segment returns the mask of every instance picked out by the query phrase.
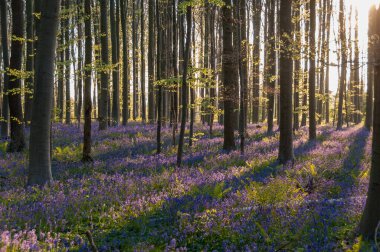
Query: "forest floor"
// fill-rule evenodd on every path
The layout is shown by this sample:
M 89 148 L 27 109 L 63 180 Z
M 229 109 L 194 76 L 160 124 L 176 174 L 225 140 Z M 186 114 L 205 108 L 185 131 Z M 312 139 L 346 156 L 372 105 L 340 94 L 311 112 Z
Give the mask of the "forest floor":
M 171 128 L 163 129 L 163 153 L 155 156 L 156 138 L 154 125 L 131 124 L 127 127 L 114 127 L 100 133 L 93 125 L 93 164 L 80 163 L 82 134 L 78 127 L 55 124 L 53 128 L 53 176 L 55 181 L 51 187 L 25 189 L 28 154 L 5 154 L 6 142 L 0 142 L 0 249 L 69 251 L 91 251 L 85 232 L 91 231 L 96 245 L 100 251 L 202 251 L 352 251 L 375 249 L 371 245 L 363 243 L 357 235 L 356 230 L 365 201 L 370 167 L 371 134 L 360 125 L 339 131 L 329 126 L 318 127 L 318 141 L 308 143 L 306 127 L 296 133 L 294 142 L 296 161 L 293 165 L 282 166 L 277 163 L 279 133 L 267 136 L 265 127 L 249 126 L 246 153 L 242 157 L 238 151 L 229 153 L 222 152 L 222 127 L 216 125 L 213 137 L 208 136 L 208 127 L 197 125 L 195 133 L 194 147 L 185 147 L 184 166 L 176 169 L 176 148 L 171 143 Z

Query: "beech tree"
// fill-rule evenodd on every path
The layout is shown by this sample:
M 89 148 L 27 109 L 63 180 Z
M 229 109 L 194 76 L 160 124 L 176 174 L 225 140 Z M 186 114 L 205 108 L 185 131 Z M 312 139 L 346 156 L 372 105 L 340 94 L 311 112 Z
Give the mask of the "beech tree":
M 56 49 L 57 32 L 60 9 L 60 0 L 43 0 L 41 6 L 41 18 L 39 28 L 39 40 L 36 54 L 35 77 L 35 90 L 32 111 L 32 117 L 30 135 L 29 164 L 28 177 L 28 185 L 42 185 L 52 181 L 51 164 L 51 145 L 50 147 L 52 101 L 54 84 L 54 76 Z

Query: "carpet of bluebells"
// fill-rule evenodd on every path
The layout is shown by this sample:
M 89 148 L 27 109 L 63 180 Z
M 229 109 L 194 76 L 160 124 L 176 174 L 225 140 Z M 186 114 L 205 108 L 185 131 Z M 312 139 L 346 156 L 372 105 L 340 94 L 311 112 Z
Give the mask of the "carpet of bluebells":
M 216 126 L 213 136 L 209 136 L 207 126 L 196 125 L 194 147 L 185 146 L 184 165 L 180 168 L 175 167 L 177 147 L 173 146 L 170 128 L 163 128 L 163 153 L 155 156 L 156 138 L 155 126 L 135 123 L 125 127 L 116 127 L 100 132 L 93 126 L 93 164 L 80 163 L 81 154 L 82 130 L 76 127 L 58 124 L 53 125 L 53 176 L 55 181 L 51 186 L 42 188 L 25 188 L 28 153 L 6 154 L 6 141 L 0 142 L 0 251 L 91 251 L 85 232 L 90 230 L 99 251 L 344 251 L 373 250 L 374 246 L 361 241 L 356 231 L 365 200 L 370 166 L 371 133 L 359 125 L 339 131 L 330 126 L 319 126 L 317 142 L 308 142 L 306 127 L 295 133 L 294 142 L 296 161 L 286 166 L 279 165 L 277 161 L 279 133 L 267 135 L 265 125 L 252 125 L 248 127 L 246 153 L 242 156 L 239 151 L 228 153 L 222 151 L 222 126 Z

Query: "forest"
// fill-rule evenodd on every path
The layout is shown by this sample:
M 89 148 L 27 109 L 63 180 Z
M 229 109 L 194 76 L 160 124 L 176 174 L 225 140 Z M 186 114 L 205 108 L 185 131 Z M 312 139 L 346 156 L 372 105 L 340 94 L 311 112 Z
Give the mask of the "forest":
M 11 0 L 0 0 L 0 252 L 33 251 L 315 251 L 380 251 L 380 8 L 376 0 Z

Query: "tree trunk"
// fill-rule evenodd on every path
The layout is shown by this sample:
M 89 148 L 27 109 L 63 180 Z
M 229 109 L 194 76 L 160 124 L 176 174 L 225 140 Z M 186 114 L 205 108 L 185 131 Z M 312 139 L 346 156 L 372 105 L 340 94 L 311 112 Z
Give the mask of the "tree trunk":
M 148 119 L 149 123 L 153 123 L 155 121 L 154 90 L 154 59 L 155 49 L 154 42 L 155 38 L 154 25 L 154 10 L 155 12 L 154 0 L 149 0 L 149 23 L 148 28 L 149 32 L 148 51 L 148 74 L 149 78 L 148 83 Z
M 280 134 L 279 157 L 279 162 L 283 164 L 294 160 L 293 145 L 293 109 L 292 100 L 293 96 L 292 85 L 293 76 L 292 61 L 292 49 L 291 47 L 292 43 L 291 39 L 292 27 L 292 14 L 291 12 L 292 0 L 282 0 L 280 4 L 280 33 L 283 46 L 280 52 L 280 103 Z
M 374 53 L 373 40 L 375 25 L 374 26 L 376 15 L 376 8 L 373 6 L 370 11 L 369 15 L 369 19 L 368 46 L 368 57 L 367 80 L 367 85 L 366 108 L 366 112 L 365 127 L 370 130 L 372 126 L 373 122 L 373 95 L 374 73 L 374 63 L 373 65 L 374 57 Z
M 293 12 L 295 17 L 294 32 L 294 46 L 295 50 L 294 69 L 294 117 L 293 128 L 296 132 L 299 128 L 299 124 L 300 95 L 301 71 L 301 40 L 302 42 L 301 35 L 301 13 L 300 11 L 301 7 L 301 3 L 292 3 L 294 4 L 294 8 Z
M 118 65 L 119 61 L 118 56 L 118 45 L 119 41 L 117 39 L 117 33 L 120 32 L 116 30 L 116 26 L 115 15 L 116 15 L 115 8 L 115 0 L 110 0 L 110 20 L 111 32 L 112 54 L 112 65 L 113 63 L 112 70 L 112 90 L 113 94 L 112 105 L 112 123 L 113 127 L 118 125 L 120 120 L 119 116 L 120 112 L 119 106 L 120 102 L 119 93 L 119 76 Z
M 275 85 L 277 76 L 276 75 L 276 63 L 275 40 L 275 0 L 270 0 L 269 4 L 270 4 L 269 10 L 268 25 L 268 37 L 267 39 L 269 44 L 267 50 L 267 70 L 268 68 L 267 77 L 267 100 L 268 98 L 267 107 L 267 114 L 268 132 L 270 135 L 273 131 L 274 112 L 275 100 Z
M 122 107 L 123 109 L 122 114 L 123 120 L 122 122 L 123 126 L 126 126 L 129 118 L 129 63 L 129 48 L 127 24 L 128 8 L 128 1 L 126 0 L 121 0 L 121 26 L 122 32 L 123 54 L 123 95 L 122 93 L 123 98 L 123 102 Z
M 82 49 L 82 44 L 83 34 L 82 27 L 81 16 L 83 16 L 83 1 L 81 0 L 77 0 L 78 18 L 78 60 L 77 65 L 78 73 L 77 82 L 78 98 L 76 116 L 77 114 L 78 125 L 80 128 L 82 111 L 83 97 L 83 90 L 82 92 L 83 86 L 83 78 L 82 67 L 83 61 L 82 56 L 83 58 Z
M 316 84 L 316 64 L 315 60 L 316 54 L 315 42 L 316 22 L 316 0 L 310 0 L 310 34 L 309 38 L 310 56 L 309 61 L 310 59 L 309 80 L 309 140 L 316 140 L 316 96 L 315 92 Z
M 182 103 L 181 124 L 179 140 L 177 156 L 177 166 L 180 167 L 182 162 L 182 158 L 184 142 L 185 129 L 186 125 L 187 98 L 187 78 L 190 53 L 191 37 L 192 37 L 191 33 L 192 27 L 192 13 L 191 6 L 188 6 L 187 9 L 186 13 L 187 27 L 187 34 L 186 45 L 184 50 L 185 52 L 183 64 L 182 90 L 181 95 Z
M 376 233 L 376 229 L 380 222 L 380 200 L 379 196 L 380 192 L 380 63 L 379 55 L 377 52 L 373 59 L 375 60 L 374 68 L 374 107 L 373 128 L 372 151 L 372 160 L 369 185 L 366 204 L 361 221 L 359 226 L 360 232 L 365 238 L 373 239 L 373 238 Z M 370 17 L 370 28 L 376 27 L 375 33 L 377 37 L 380 33 L 379 25 L 380 23 L 380 11 L 372 9 Z M 379 50 L 379 42 L 377 41 L 374 45 L 375 52 Z
M 140 46 L 141 52 L 140 50 L 141 56 L 141 111 L 142 121 L 145 122 L 146 120 L 146 107 L 145 86 L 145 34 L 144 5 L 144 0 L 141 0 L 140 13 L 141 21 L 140 19 L 141 25 L 141 33 Z
M 21 80 L 19 76 L 12 76 L 10 72 L 9 75 L 9 100 L 10 116 L 11 136 L 11 140 L 8 146 L 8 152 L 22 152 L 25 146 L 24 130 L 21 95 Z M 22 0 L 12 0 L 11 4 L 12 12 L 12 38 L 16 38 L 23 39 L 24 24 L 23 15 L 23 10 L 24 8 Z M 22 66 L 23 44 L 22 40 L 12 39 L 11 46 L 11 54 L 9 70 L 17 72 L 22 70 Z
M 137 60 L 138 55 L 137 42 L 138 44 L 137 33 L 138 28 L 137 30 L 136 5 L 137 5 L 136 1 L 133 1 L 132 14 L 132 48 L 132 54 L 133 74 L 133 120 L 136 120 L 139 115 L 138 106 L 138 68 L 137 70 L 138 64 Z
M 24 113 L 24 122 L 26 126 L 30 126 L 31 116 L 32 103 L 33 91 L 33 77 L 32 75 L 34 66 L 33 53 L 34 55 L 33 41 L 34 37 L 33 32 L 33 14 L 34 10 L 33 9 L 34 5 L 32 0 L 26 0 L 26 35 L 27 39 L 26 46 L 26 70 L 29 76 L 25 81 L 25 90 Z
M 6 1 L 0 1 L 1 28 L 2 46 L 3 62 L 3 66 L 5 70 L 9 68 L 9 62 L 8 39 L 8 10 L 7 6 Z M 7 138 L 9 133 L 9 105 L 8 96 L 9 80 L 9 76 L 6 70 L 4 73 L 4 80 L 3 95 L 2 104 L 1 137 L 3 138 Z
M 340 0 L 339 24 L 339 28 L 341 48 L 341 62 L 342 60 L 341 67 L 341 74 L 339 86 L 340 86 L 339 92 L 338 111 L 338 115 L 337 128 L 338 130 L 342 129 L 343 123 L 343 109 L 344 95 L 346 88 L 346 78 L 347 58 L 347 54 L 346 49 L 347 51 L 346 42 L 346 34 L 344 16 L 344 1 Z
M 158 85 L 157 96 L 157 105 L 156 103 L 157 109 L 157 135 L 156 133 L 157 139 L 157 148 L 156 153 L 159 154 L 161 153 L 161 138 L 162 116 L 162 85 Z M 157 56 L 156 63 L 157 61 L 156 68 L 157 73 L 156 76 L 157 80 L 161 79 L 162 64 L 164 64 L 161 62 L 162 56 L 162 51 L 161 51 L 163 46 L 162 43 L 162 29 L 157 29 Z M 160 14 L 160 4 L 159 0 L 156 0 L 156 21 L 157 27 L 160 27 L 161 23 L 160 24 L 161 19 Z
M 99 108 L 99 130 L 106 130 L 108 123 L 108 103 L 109 91 L 108 84 L 109 78 L 107 70 L 103 69 L 101 73 L 101 82 Z M 108 0 L 100 0 L 100 11 L 101 11 L 100 15 L 101 23 L 100 27 L 102 36 L 101 37 L 101 57 L 102 67 L 105 68 L 109 64 L 108 45 L 108 25 L 107 4 Z
M 85 114 L 84 123 L 84 131 L 83 146 L 83 150 L 82 161 L 87 162 L 92 161 L 91 154 L 91 116 L 92 112 L 91 91 L 91 86 L 92 78 L 91 80 L 92 72 L 92 47 L 91 24 L 91 0 L 85 0 L 85 15 L 86 19 L 85 20 L 85 70 L 84 103 Z
M 45 2 L 41 7 L 42 11 L 40 25 L 39 39 L 36 56 L 35 81 L 35 90 L 33 102 L 32 121 L 31 125 L 30 138 L 29 162 L 28 181 L 28 185 L 42 185 L 52 181 L 51 164 L 51 153 L 50 149 L 52 100 L 54 85 L 54 69 L 56 46 L 56 40 L 60 6 L 60 0 L 50 0 Z
M 333 8 L 333 4 L 332 0 L 328 0 L 327 14 L 326 27 L 327 31 L 326 48 L 325 46 L 326 54 L 326 66 L 325 87 L 325 100 L 326 98 L 325 105 L 325 120 L 327 124 L 330 122 L 330 87 L 329 83 L 330 77 L 330 43 L 331 23 L 331 19 Z
M 66 112 L 65 123 L 67 124 L 71 124 L 71 97 L 70 99 L 71 93 L 71 83 L 70 81 L 71 77 L 70 64 L 71 66 L 70 47 L 70 32 L 69 34 L 70 28 L 69 30 L 70 24 L 70 17 L 66 16 L 64 21 L 65 41 L 65 64 L 64 62 L 65 68 L 65 82 L 66 108 Z M 70 0 L 65 0 L 65 8 L 67 12 L 70 8 Z
M 253 63 L 253 80 L 252 97 L 253 101 L 252 112 L 252 123 L 258 123 L 259 121 L 260 94 L 260 42 L 261 22 L 262 0 L 255 0 L 253 5 L 254 11 L 254 40 L 253 59 L 252 57 Z
M 236 91 L 238 83 L 238 80 L 233 77 L 237 76 L 236 69 L 237 58 L 234 53 L 233 40 L 233 19 L 231 7 L 231 0 L 224 0 L 225 5 L 222 8 L 223 42 L 223 51 L 222 74 L 223 88 L 224 110 L 224 140 L 223 149 L 227 151 L 233 150 L 236 148 L 234 136 L 234 124 L 236 118 L 234 111 L 236 107 Z

